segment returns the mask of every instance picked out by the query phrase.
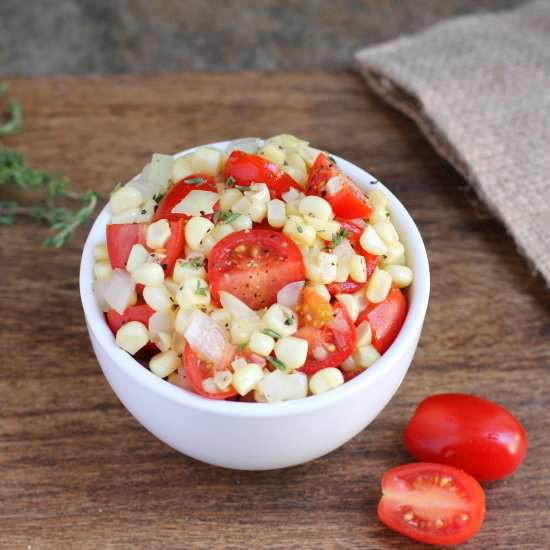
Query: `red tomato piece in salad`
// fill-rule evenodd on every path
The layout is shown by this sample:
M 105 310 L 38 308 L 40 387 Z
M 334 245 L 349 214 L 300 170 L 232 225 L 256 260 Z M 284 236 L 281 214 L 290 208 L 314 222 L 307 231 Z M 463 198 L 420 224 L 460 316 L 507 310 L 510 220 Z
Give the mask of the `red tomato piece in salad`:
M 297 330 L 296 337 L 308 340 L 308 354 L 305 365 L 297 369 L 309 376 L 324 368 L 338 367 L 355 351 L 356 339 L 356 331 L 353 323 L 344 307 L 338 303 L 332 305 L 334 318 L 320 327 L 304 325 Z
M 372 303 L 358 315 L 357 325 L 368 319 L 372 329 L 372 344 L 380 354 L 384 353 L 394 341 L 404 322 L 407 311 L 407 303 L 402 291 L 393 284 L 384 302 L 378 303 Z
M 151 307 L 146 304 L 135 304 L 137 305 L 130 306 L 121 314 L 113 309 L 109 310 L 106 314 L 107 322 L 112 332 L 116 337 L 116 334 L 122 325 L 131 321 L 137 321 L 148 327 L 149 319 L 155 312 Z M 149 342 L 145 347 L 145 349 L 156 350 L 157 348 L 153 342 Z
M 241 151 L 235 150 L 230 155 L 226 163 L 224 174 L 226 179 L 233 178 L 236 184 L 242 186 L 248 186 L 254 183 L 265 183 L 268 187 L 272 198 L 281 198 L 283 194 L 291 188 L 295 188 L 301 191 L 302 187 L 287 173 L 282 170 L 279 166 L 263 157 L 257 155 L 245 153 Z
M 366 252 L 361 246 L 359 242 L 361 236 L 363 232 L 363 228 L 349 220 L 341 219 L 337 219 L 342 228 L 347 230 L 347 237 L 356 253 L 362 255 L 365 259 L 367 271 L 367 279 L 369 279 L 374 272 L 379 262 L 379 256 Z
M 425 463 L 417 463 L 399 466 L 386 472 L 382 480 L 382 496 L 377 510 L 380 521 L 394 531 L 421 542 L 438 545 L 452 545 L 464 542 L 476 534 L 482 525 L 485 513 L 485 498 L 484 491 L 476 480 L 464 471 L 445 465 Z
M 275 303 L 278 291 L 289 283 L 305 280 L 305 269 L 301 252 L 295 243 L 280 232 L 263 229 L 253 229 L 233 233 L 220 240 L 212 249 L 208 261 L 208 274 L 212 298 L 219 303 L 219 294 L 222 290 L 231 293 L 253 309 L 259 309 Z
M 203 174 L 193 174 L 184 178 L 172 186 L 165 196 L 161 200 L 153 216 L 153 221 L 165 218 L 171 220 L 176 220 L 182 218 L 188 220 L 190 216 L 182 213 L 172 213 L 173 208 L 177 205 L 193 190 L 211 191 L 216 192 L 215 180 L 210 176 Z
M 524 460 L 527 452 L 527 435 L 522 425 L 509 411 L 493 402 L 480 397 L 464 394 L 439 394 L 427 398 L 420 403 L 406 428 L 404 436 L 406 449 L 418 460 L 438 462 L 461 468 L 480 481 L 491 481 L 504 478 L 512 474 Z
M 215 392 L 210 392 L 206 391 L 203 385 L 203 381 L 208 378 L 213 377 L 214 373 L 213 367 L 208 365 L 206 362 L 201 360 L 198 355 L 194 352 L 189 344 L 186 344 L 183 355 L 183 366 L 186 376 L 194 391 L 201 396 L 213 399 L 227 399 L 236 396 L 237 392 L 231 387 L 227 390 L 218 390 Z
M 365 194 L 355 185 L 351 179 L 344 175 L 334 162 L 324 153 L 320 153 L 312 166 L 309 174 L 307 183 L 308 193 L 321 196 L 329 202 L 336 216 L 348 219 L 357 218 L 368 218 L 374 209 Z
M 363 287 L 365 283 L 359 283 L 349 279 L 348 280 L 340 283 L 330 283 L 326 285 L 326 287 L 331 296 L 335 296 L 338 294 L 351 294 L 359 290 Z

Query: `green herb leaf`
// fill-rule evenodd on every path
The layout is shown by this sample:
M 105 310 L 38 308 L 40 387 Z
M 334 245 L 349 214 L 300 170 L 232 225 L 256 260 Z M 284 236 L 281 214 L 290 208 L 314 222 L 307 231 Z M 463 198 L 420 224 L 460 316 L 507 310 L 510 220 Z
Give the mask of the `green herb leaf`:
M 166 193 L 159 192 L 159 193 L 154 195 L 153 198 L 157 205 L 159 204 L 166 194 Z
M 271 356 L 267 356 L 267 361 L 273 366 L 282 371 L 286 372 L 287 368 L 283 362 Z
M 229 176 L 226 181 L 226 185 L 229 187 L 231 187 L 235 185 L 236 184 L 236 180 L 233 176 Z
M 270 329 L 267 329 L 263 330 L 263 333 L 275 339 L 280 339 L 281 337 L 281 335 L 275 331 L 274 331 Z
M 199 269 L 203 267 L 204 267 L 204 265 L 203 261 L 199 258 L 192 258 L 188 260 L 187 259 L 187 263 L 191 265 L 194 269 Z
M 208 291 L 208 286 L 202 287 L 200 281 L 197 281 L 196 290 L 195 289 L 195 294 L 199 295 L 206 296 Z
M 239 352 L 243 351 L 246 347 L 247 346 L 247 342 L 241 342 L 241 343 L 237 345 L 237 351 Z
M 191 185 L 200 185 L 205 183 L 208 181 L 204 178 L 198 177 L 194 178 L 189 178 L 184 180 L 186 184 Z
M 345 228 L 341 228 L 338 232 L 332 235 L 331 243 L 329 243 L 328 247 L 331 248 L 335 248 L 342 243 L 344 239 L 348 237 L 349 231 Z
M 330 155 L 328 155 L 329 160 L 334 164 L 336 165 L 337 163 L 334 157 Z
M 303 227 L 300 225 L 295 226 L 297 227 L 297 231 L 300 233 L 303 233 L 304 230 Z
M 221 220 L 221 224 L 228 224 L 234 221 L 240 217 L 240 213 L 220 211 L 216 211 L 213 217 L 214 224 Z
M 292 314 L 290 314 L 285 311 L 284 313 L 285 319 L 284 323 L 285 325 L 290 326 L 294 325 L 295 321 L 295 320 Z

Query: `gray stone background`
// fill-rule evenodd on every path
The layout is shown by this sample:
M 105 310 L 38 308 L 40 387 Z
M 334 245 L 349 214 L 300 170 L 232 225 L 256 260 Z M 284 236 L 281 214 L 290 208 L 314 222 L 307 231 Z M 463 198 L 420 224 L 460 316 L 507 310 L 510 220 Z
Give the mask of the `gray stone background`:
M 526 1 L 522 0 L 225 0 L 0 0 L 0 74 L 106 73 L 204 70 L 346 68 L 352 64 L 352 53 L 361 46 L 385 41 L 403 34 L 409 34 L 454 15 L 508 9 Z

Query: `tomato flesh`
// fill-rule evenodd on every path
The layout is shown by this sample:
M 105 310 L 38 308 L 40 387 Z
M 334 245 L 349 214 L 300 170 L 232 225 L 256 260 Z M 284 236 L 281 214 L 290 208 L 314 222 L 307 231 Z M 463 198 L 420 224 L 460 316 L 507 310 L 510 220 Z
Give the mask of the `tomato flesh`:
M 230 155 L 226 162 L 224 174 L 226 179 L 230 177 L 234 179 L 236 184 L 242 186 L 248 186 L 253 183 L 264 183 L 269 187 L 271 198 L 281 198 L 283 194 L 291 188 L 302 190 L 300 186 L 289 174 L 285 172 L 276 164 L 258 155 L 250 154 L 235 150 Z
M 509 411 L 490 401 L 477 396 L 462 394 L 439 394 L 427 398 L 419 404 L 413 417 L 407 425 L 404 436 L 406 449 L 418 460 L 438 462 L 451 465 L 462 469 L 480 481 L 490 481 L 504 478 L 512 474 L 524 460 L 527 452 L 527 435 L 522 425 Z
M 197 354 L 193 351 L 189 344 L 185 345 L 183 357 L 183 367 L 188 380 L 195 392 L 200 395 L 212 399 L 227 399 L 236 396 L 237 392 L 230 385 L 230 389 L 224 391 L 220 390 L 214 393 L 205 391 L 202 382 L 207 378 L 212 377 L 214 373 L 213 368 L 209 367 L 207 363 L 201 361 Z
M 159 204 L 153 216 L 153 221 L 165 218 L 171 220 L 188 219 L 191 217 L 182 213 L 172 213 L 172 209 L 178 204 L 193 190 L 199 190 L 217 192 L 215 181 L 211 176 L 203 174 L 193 174 L 184 178 L 172 186 L 172 187 L 162 199 Z M 203 183 L 196 183 L 199 181 Z
M 263 229 L 253 229 L 233 233 L 220 240 L 211 250 L 208 262 L 208 272 L 211 293 L 214 300 L 219 303 L 219 294 L 222 290 L 233 294 L 253 309 L 268 307 L 276 301 L 277 292 L 287 284 L 305 279 L 305 271 L 302 254 L 296 244 L 280 232 Z
M 320 153 L 312 166 L 308 179 L 308 193 L 318 195 L 323 197 L 330 203 L 335 215 L 340 217 L 349 219 L 356 218 L 368 218 L 372 212 L 373 208 L 365 194 L 347 177 L 343 174 L 334 162 L 323 153 Z M 337 192 L 331 193 L 327 183 L 333 177 L 340 177 L 340 185 Z
M 363 287 L 365 283 L 359 283 L 350 279 L 340 283 L 330 283 L 326 285 L 326 287 L 331 296 L 335 296 L 338 294 L 350 294 L 355 292 L 359 290 Z
M 357 320 L 357 326 L 365 320 L 368 320 L 372 329 L 372 344 L 381 355 L 385 352 L 393 342 L 397 336 L 404 322 L 407 311 L 407 303 L 403 294 L 400 289 L 393 285 L 384 301 L 378 304 L 373 303 L 360 313 Z
M 333 306 L 333 319 L 319 328 L 312 326 L 301 326 L 295 336 L 308 340 L 308 355 L 305 364 L 298 369 L 309 376 L 324 368 L 338 367 L 353 353 L 356 343 L 356 332 L 355 327 L 344 307 L 337 303 Z M 325 358 L 315 353 L 317 348 L 325 349 Z
M 445 465 L 425 463 L 416 463 L 399 466 L 386 472 L 382 480 L 382 496 L 377 509 L 379 519 L 389 528 L 415 540 L 430 544 L 441 545 L 450 545 L 464 542 L 474 536 L 480 528 L 485 515 L 485 498 L 484 491 L 476 480 L 464 471 Z

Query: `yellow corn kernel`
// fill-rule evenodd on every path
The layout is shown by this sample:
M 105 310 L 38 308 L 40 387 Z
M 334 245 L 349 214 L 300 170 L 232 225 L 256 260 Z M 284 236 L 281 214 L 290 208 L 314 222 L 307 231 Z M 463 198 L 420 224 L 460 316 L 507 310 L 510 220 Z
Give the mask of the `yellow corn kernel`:
M 164 272 L 161 266 L 155 262 L 147 262 L 149 263 L 144 263 L 135 268 L 131 273 L 131 277 L 134 282 L 147 286 L 156 287 L 162 285 L 164 278 Z
M 247 343 L 250 339 L 253 332 L 261 328 L 261 323 L 257 321 L 238 319 L 233 318 L 230 324 L 230 328 L 231 342 L 237 345 Z
M 334 254 L 323 252 L 312 251 L 304 260 L 305 269 L 307 278 L 316 283 L 328 284 L 335 281 L 337 273 L 338 257 Z
M 215 225 L 210 234 L 212 238 L 216 243 L 235 231 L 232 225 L 228 223 L 224 223 Z
M 319 370 L 311 378 L 309 384 L 311 392 L 315 395 L 321 394 L 333 389 L 344 383 L 344 379 L 342 373 L 339 369 L 332 367 Z
M 126 269 L 131 273 L 133 271 L 138 267 L 147 262 L 149 258 L 149 253 L 142 244 L 134 244 L 131 249 L 128 258 L 126 265 Z
M 161 378 L 165 378 L 175 371 L 180 365 L 180 360 L 176 352 L 172 350 L 168 350 L 157 354 L 150 359 L 149 364 L 149 368 L 153 373 Z
M 327 221 L 333 218 L 334 216 L 331 205 L 324 199 L 320 197 L 312 195 L 309 195 L 300 200 L 299 207 L 299 212 L 303 217 L 307 216 L 320 221 Z
M 302 173 L 307 173 L 307 167 L 305 162 L 299 154 L 295 152 L 291 152 L 286 154 L 286 159 L 289 165 L 294 167 Z
M 354 296 L 350 294 L 337 294 L 336 298 L 345 308 L 349 316 L 354 323 L 356 321 L 359 314 L 359 306 Z
M 364 346 L 371 344 L 372 336 L 372 329 L 369 321 L 366 320 L 361 322 L 358 326 L 356 330 L 356 338 L 357 336 L 356 345 L 357 347 Z
M 245 214 L 245 215 L 249 214 L 250 208 L 251 206 L 249 198 L 245 196 L 243 196 L 234 203 L 231 208 L 231 212 L 241 214 Z
M 383 269 L 377 268 L 371 277 L 366 287 L 366 297 L 369 302 L 374 303 L 379 303 L 385 300 L 391 287 L 392 281 L 391 275 Z
M 285 336 L 276 341 L 275 347 L 275 355 L 289 370 L 293 370 L 299 368 L 305 364 L 307 358 L 308 348 L 308 341 L 303 339 L 292 336 Z
M 110 198 L 110 204 L 114 213 L 120 213 L 127 210 L 133 209 L 137 209 L 145 199 L 141 192 L 136 187 L 125 185 L 114 191 Z
M 296 167 L 297 166 L 288 165 L 284 167 L 285 172 L 293 178 L 296 182 L 302 186 L 305 186 L 307 178 L 307 173 Z
M 387 246 L 399 240 L 399 236 L 392 222 L 388 220 L 384 220 L 374 223 L 373 226 L 377 233 Z
M 108 260 L 109 258 L 108 251 L 106 243 L 102 243 L 97 245 L 96 245 L 93 250 L 93 255 L 95 260 L 99 261 L 100 260 Z
M 161 219 L 152 223 L 147 227 L 146 234 L 146 244 L 151 249 L 163 248 L 171 235 L 170 225 L 167 219 Z
M 341 364 L 340 366 L 342 370 L 348 373 L 352 373 L 357 372 L 358 368 L 353 357 L 354 356 L 350 356 L 344 360 Z
M 94 277 L 98 280 L 106 279 L 110 276 L 112 272 L 112 268 L 108 260 L 98 260 L 94 265 L 93 271 L 94 273 Z
M 142 221 L 141 218 L 142 217 L 140 208 L 132 208 L 114 213 L 111 219 L 111 224 L 123 224 L 136 223 Z
M 188 309 L 191 307 L 197 307 L 202 308 L 206 307 L 210 304 L 211 298 L 208 283 L 203 279 L 196 277 L 190 277 L 184 280 L 176 296 L 176 300 L 179 306 L 184 309 Z
M 403 265 L 385 265 L 384 270 L 388 272 L 391 276 L 392 280 L 398 288 L 403 288 L 409 286 L 412 282 L 413 278 L 413 274 L 412 270 L 408 267 Z
M 275 303 L 269 307 L 261 319 L 265 324 L 267 328 L 272 330 L 282 336 L 289 336 L 295 333 L 298 328 L 298 320 L 293 310 L 287 307 L 277 303 Z
M 254 183 L 249 186 L 250 191 L 246 193 L 250 198 L 265 204 L 267 205 L 270 199 L 270 194 L 269 187 L 264 183 Z
M 377 255 L 381 255 L 386 254 L 388 249 L 386 245 L 377 233 L 373 226 L 367 225 L 362 234 L 360 238 L 360 244 L 363 249 L 371 254 Z
M 252 352 L 256 353 L 263 356 L 268 356 L 273 351 L 275 344 L 274 338 L 262 332 L 258 331 L 255 331 L 251 334 L 248 346 Z
M 285 161 L 285 152 L 283 147 L 280 147 L 273 143 L 267 143 L 263 148 L 258 151 L 258 155 L 259 155 L 282 167 Z
M 231 314 L 226 310 L 222 308 L 213 310 L 210 314 L 211 319 L 215 322 L 225 331 L 228 336 L 229 332 L 231 320 Z
M 193 155 L 191 162 L 191 166 L 194 173 L 205 174 L 211 176 L 216 176 L 221 169 L 222 157 L 221 151 L 212 147 L 200 147 Z
M 153 337 L 151 337 L 151 341 L 156 345 L 161 352 L 166 352 L 171 348 L 172 344 L 173 335 L 168 332 L 160 332 Z
M 155 287 L 145 286 L 143 290 L 143 296 L 144 300 L 150 307 L 156 311 L 170 311 L 174 303 L 172 298 L 165 285 Z
M 367 196 L 371 204 L 375 209 L 380 208 L 385 209 L 388 204 L 388 200 L 386 195 L 382 191 L 378 190 L 372 190 L 367 192 Z
M 223 391 L 228 389 L 232 382 L 233 375 L 228 369 L 216 372 L 213 378 L 215 384 L 219 389 Z
M 298 216 L 290 216 L 287 220 L 283 228 L 283 233 L 290 237 L 294 241 L 299 244 L 303 244 L 309 246 L 311 246 L 315 240 L 316 236 L 316 232 L 313 227 L 305 223 L 302 217 Z
M 371 345 L 365 345 L 363 346 L 357 347 L 353 354 L 354 360 L 357 366 L 363 368 L 367 368 L 371 366 L 380 356 L 379 352 Z
M 349 274 L 351 279 L 356 282 L 361 283 L 365 283 L 367 280 L 367 270 L 365 258 L 362 255 L 354 254 L 351 259 L 349 265 Z
M 195 254 L 192 257 L 184 259 L 178 259 L 175 264 L 172 277 L 175 282 L 179 284 L 183 282 L 186 278 L 193 277 L 206 278 L 206 271 L 204 267 L 204 257 Z
M 183 335 L 187 329 L 191 321 L 191 317 L 193 313 L 194 309 L 191 305 L 188 307 L 180 307 L 177 313 L 175 318 L 174 329 L 178 334 Z M 175 350 L 176 348 L 173 341 L 172 346 Z
M 286 210 L 285 203 L 278 199 L 270 200 L 267 206 L 267 213 L 268 223 L 273 227 L 280 228 L 284 226 L 286 221 Z
M 249 207 L 248 214 L 253 222 L 259 223 L 263 221 L 267 213 L 267 205 L 264 203 L 254 199 L 251 199 Z
M 233 375 L 232 384 L 235 389 L 242 397 L 254 389 L 264 376 L 262 368 L 258 365 L 254 363 L 250 363 L 245 366 L 237 370 Z
M 246 215 L 240 215 L 238 218 L 231 223 L 232 227 L 237 231 L 247 230 L 252 228 L 252 220 L 250 216 Z
M 196 216 L 190 219 L 185 226 L 185 237 L 187 245 L 193 250 L 198 250 L 201 245 L 201 241 L 206 237 L 213 227 L 213 223 L 209 220 L 205 218 Z
M 129 353 L 133 355 L 148 343 L 149 339 L 148 329 L 141 323 L 137 321 L 131 321 L 122 325 L 117 332 L 115 338 L 117 345 Z
M 339 261 L 337 265 L 337 270 L 335 280 L 335 282 L 344 282 L 348 280 L 349 276 L 349 263 L 347 264 L 342 263 Z
M 392 264 L 399 263 L 404 256 L 405 250 L 403 245 L 400 241 L 396 241 L 389 244 L 386 253 L 382 257 L 382 262 L 387 265 Z
M 235 203 L 243 197 L 243 194 L 238 189 L 230 188 L 223 192 L 220 198 L 220 209 L 223 211 L 229 211 Z
M 192 162 L 193 154 L 188 154 L 183 156 L 179 157 L 172 163 L 170 180 L 173 182 L 178 182 L 184 178 L 185 178 L 193 173 Z

